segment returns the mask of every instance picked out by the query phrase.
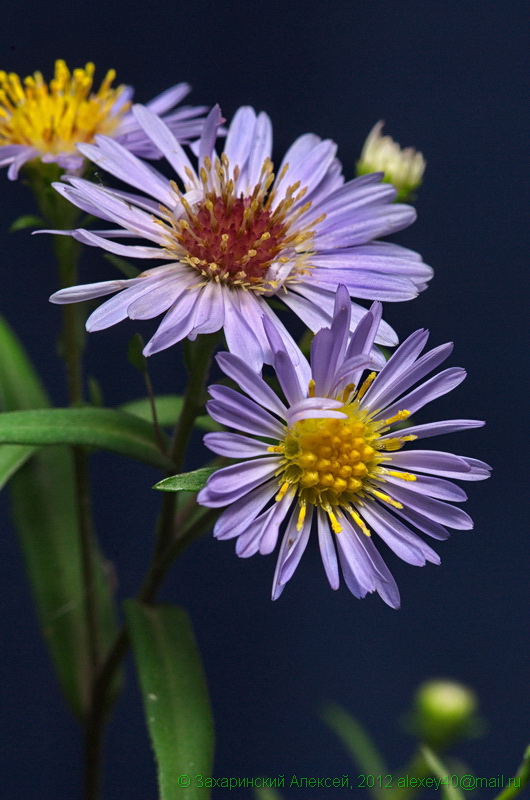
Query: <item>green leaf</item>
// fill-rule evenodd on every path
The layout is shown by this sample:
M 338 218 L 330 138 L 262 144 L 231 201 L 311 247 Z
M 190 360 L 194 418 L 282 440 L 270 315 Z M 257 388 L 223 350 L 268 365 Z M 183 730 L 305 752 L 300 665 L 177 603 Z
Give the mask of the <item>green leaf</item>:
M 274 788 L 266 786 L 261 787 L 257 786 L 259 787 L 254 787 L 254 793 L 256 800 L 281 800 L 281 796 Z
M 166 605 L 143 605 L 133 599 L 124 603 L 142 694 L 146 720 L 158 767 L 158 781 L 161 800 L 206 800 L 210 794 L 208 787 L 195 785 L 195 775 L 201 775 L 204 783 L 211 773 L 214 742 L 213 724 L 205 679 L 190 623 L 184 610 Z
M 182 410 L 183 398 L 177 395 L 158 395 L 155 399 L 158 420 L 161 427 L 174 427 Z M 121 410 L 134 415 L 148 422 L 152 422 L 151 408 L 149 398 L 142 398 L 128 402 L 121 406 Z M 221 426 L 217 423 L 208 415 L 201 415 L 195 419 L 195 426 L 201 429 L 209 431 L 215 431 L 222 430 Z
M 0 415 L 0 443 L 42 445 L 65 444 L 100 448 L 112 451 L 147 463 L 153 466 L 165 469 L 171 468 L 171 462 L 159 449 L 153 426 L 129 414 L 110 409 L 85 407 L 87 408 L 44 409 L 11 412 Z
M 18 457 L 18 471 L 13 476 L 10 484 L 12 513 L 19 535 L 29 580 L 34 595 L 41 628 L 64 693 L 74 714 L 82 719 L 86 711 L 90 689 L 87 671 L 89 653 L 82 574 L 82 568 L 72 456 L 69 448 L 51 447 L 32 453 L 37 448 L 26 445 L 3 445 L 0 449 L 0 458 L 6 470 L 13 468 Z M 5 321 L 0 318 L 0 411 L 48 405 L 46 394 L 23 348 Z M 110 586 L 109 572 L 94 544 L 93 557 L 95 569 L 94 591 L 102 651 L 106 651 L 116 636 L 117 624 Z M 115 694 L 119 685 L 119 678 L 112 687 Z M 22 467 L 22 458 L 27 460 Z
M 434 776 L 442 781 L 445 780 L 446 784 L 440 784 L 441 793 L 444 800 L 463 800 L 464 796 L 460 789 L 447 783 L 448 776 L 452 771 L 443 763 L 439 759 L 431 749 L 426 746 L 421 746 L 420 751 L 427 766 L 432 772 Z
M 359 721 L 338 705 L 331 704 L 324 707 L 321 713 L 322 718 L 337 735 L 354 760 L 360 771 L 365 774 L 380 775 L 388 775 L 388 769 L 382 756 L 379 752 L 368 733 Z M 374 797 L 379 799 L 387 797 L 384 788 L 376 785 L 370 791 Z
M 45 226 L 45 222 L 41 217 L 34 215 L 23 215 L 14 220 L 9 228 L 9 232 L 14 232 L 30 228 L 41 228 Z
M 131 338 L 128 348 L 128 359 L 132 366 L 136 369 L 144 376 L 147 372 L 146 357 L 143 355 L 144 343 L 143 337 L 137 333 Z
M 208 479 L 211 475 L 219 469 L 219 467 L 206 467 L 186 473 L 177 474 L 164 479 L 156 484 L 153 488 L 165 491 L 175 491 L 197 492 L 205 486 Z
M 103 256 L 106 260 L 114 266 L 129 279 L 137 277 L 140 273 L 140 270 L 135 266 L 121 257 L 106 252 Z
M 2 489 L 12 476 L 17 472 L 36 451 L 38 448 L 32 446 L 12 445 L 0 445 L 0 489 Z

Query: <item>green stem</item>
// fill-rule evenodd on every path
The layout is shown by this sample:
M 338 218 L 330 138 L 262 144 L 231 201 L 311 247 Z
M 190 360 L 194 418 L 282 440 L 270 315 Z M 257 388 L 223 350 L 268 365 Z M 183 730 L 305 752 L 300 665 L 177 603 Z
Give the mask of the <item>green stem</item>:
M 508 786 L 493 799 L 496 800 L 512 800 L 520 794 L 530 783 L 530 744 L 524 753 L 523 760 L 516 773 L 514 779 L 514 785 Z M 515 785 L 515 781 L 517 781 L 517 785 Z

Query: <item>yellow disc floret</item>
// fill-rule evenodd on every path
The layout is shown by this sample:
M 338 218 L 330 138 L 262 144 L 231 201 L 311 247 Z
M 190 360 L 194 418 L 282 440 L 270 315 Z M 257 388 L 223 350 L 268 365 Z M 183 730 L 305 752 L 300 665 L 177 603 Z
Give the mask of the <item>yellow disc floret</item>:
M 282 465 L 278 472 L 280 491 L 275 499 L 280 500 L 289 490 L 296 494 L 300 508 L 298 527 L 302 526 L 308 504 L 322 508 L 328 515 L 334 532 L 339 533 L 342 529 L 336 515 L 337 509 L 347 512 L 366 535 L 369 531 L 354 506 L 362 505 L 362 498 L 369 494 L 399 509 L 402 505 L 380 489 L 385 473 L 408 480 L 414 480 L 415 476 L 406 473 L 387 470 L 382 463 L 392 459 L 385 451 L 399 449 L 405 441 L 416 437 L 405 436 L 387 440 L 380 440 L 381 435 L 387 431 L 390 424 L 408 418 L 408 411 L 400 411 L 394 418 L 374 422 L 374 414 L 360 407 L 360 400 L 373 379 L 370 375 L 356 393 L 349 386 L 340 399 L 351 398 L 338 410 L 347 416 L 343 418 L 310 417 L 291 424 L 284 441 L 269 450 L 282 454 Z
M 92 91 L 94 64 L 89 63 L 83 68 L 75 69 L 71 73 L 63 60 L 56 60 L 54 77 L 48 85 L 39 71 L 21 81 L 17 74 L 0 71 L 0 145 L 24 145 L 36 148 L 39 152 L 49 154 L 74 153 L 77 143 L 91 142 L 96 134 L 111 134 L 119 124 L 121 116 L 129 107 L 130 103 L 124 103 L 115 108 L 116 102 L 125 87 L 110 88 L 115 76 L 114 70 L 109 70 L 97 92 Z

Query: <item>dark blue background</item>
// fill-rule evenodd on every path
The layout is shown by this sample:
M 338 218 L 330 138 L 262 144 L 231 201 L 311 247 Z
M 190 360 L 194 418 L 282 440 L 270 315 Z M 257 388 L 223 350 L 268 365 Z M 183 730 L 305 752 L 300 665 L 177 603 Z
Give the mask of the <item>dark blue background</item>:
M 171 84 L 185 79 L 194 85 L 192 102 L 220 103 L 227 118 L 246 102 L 271 113 L 277 159 L 296 136 L 308 130 L 335 139 L 348 178 L 368 130 L 381 117 L 396 141 L 422 149 L 428 162 L 426 181 L 419 194 L 417 223 L 398 240 L 419 251 L 437 271 L 428 291 L 411 303 L 386 306 L 385 315 L 403 338 L 418 327 L 430 327 L 433 346 L 452 339 L 457 346 L 449 364 L 466 366 L 470 377 L 457 391 L 425 410 L 421 420 L 468 416 L 488 420 L 487 427 L 433 443 L 490 461 L 495 473 L 489 484 L 468 484 L 474 529 L 438 545 L 443 565 L 415 569 L 384 553 L 402 591 L 402 611 L 390 611 L 377 596 L 357 601 L 343 587 L 335 593 L 329 590 L 314 542 L 279 602 L 269 602 L 275 556 L 237 560 L 232 545 L 204 537 L 171 572 L 161 596 L 184 605 L 191 614 L 207 672 L 217 727 L 216 776 L 292 775 L 327 776 L 357 773 L 316 712 L 320 703 L 330 700 L 343 704 L 367 724 L 394 768 L 407 758 L 412 742 L 396 724 L 419 681 L 431 676 L 451 676 L 475 686 L 491 728 L 483 739 L 462 745 L 461 752 L 480 776 L 512 774 L 530 737 L 528 717 L 528 565 L 527 483 L 522 441 L 527 431 L 527 300 L 523 297 L 528 266 L 528 41 L 524 39 L 526 3 L 461 0 L 397 2 L 338 0 L 332 3 L 196 3 L 64 2 L 11 5 L 0 32 L 0 68 L 25 75 L 39 68 L 49 77 L 56 57 L 63 57 L 72 68 L 93 59 L 100 78 L 108 67 L 116 67 L 119 81 L 135 85 L 137 101 L 146 101 Z M 0 539 L 2 639 L 0 720 L 2 800 L 59 800 L 78 796 L 79 735 L 65 708 L 36 626 L 5 495 L 0 501 L 3 525 Z M 0 310 L 17 329 L 59 403 L 64 403 L 61 368 L 53 351 L 60 313 L 46 301 L 58 286 L 46 238 L 6 232 L 13 218 L 32 209 L 28 189 L 8 181 L 0 174 Z M 122 598 L 135 594 L 149 556 L 158 497 L 150 488 L 157 474 L 104 453 L 94 457 L 93 482 L 99 497 L 96 519 L 106 557 L 115 564 Z M 105 798 L 156 798 L 155 774 L 133 670 L 107 735 Z M 102 380 L 106 401 L 113 405 L 144 393 L 139 378 L 123 355 L 135 327 L 132 323 L 89 337 L 87 367 Z M 172 391 L 183 373 L 178 348 L 150 359 L 158 392 Z M 83 281 L 102 280 L 114 273 L 93 249 L 83 263 Z M 331 792 L 292 790 L 291 796 L 329 797 Z

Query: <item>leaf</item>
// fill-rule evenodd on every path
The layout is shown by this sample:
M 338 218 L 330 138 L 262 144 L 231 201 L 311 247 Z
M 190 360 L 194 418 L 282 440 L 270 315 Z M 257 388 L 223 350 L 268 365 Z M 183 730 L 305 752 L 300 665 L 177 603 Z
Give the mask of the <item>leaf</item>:
M 30 457 L 39 449 L 33 446 L 13 445 L 0 445 L 0 489 L 2 489 L 19 468 L 23 466 Z
M 129 414 L 111 409 L 86 407 L 82 408 L 45 409 L 8 412 L 0 415 L 0 443 L 42 445 L 65 444 L 100 448 L 112 451 L 163 469 L 171 469 L 171 461 L 160 451 L 154 431 L 153 426 Z
M 45 226 L 45 222 L 41 217 L 34 215 L 22 215 L 13 221 L 13 222 L 9 228 L 9 232 L 15 232 L 29 228 L 41 228 Z
M 443 800 L 463 800 L 464 796 L 460 789 L 448 783 L 447 781 L 451 771 L 447 766 L 443 764 L 431 749 L 426 746 L 421 746 L 420 751 L 427 766 L 432 772 L 434 776 L 442 781 L 445 780 L 445 784 L 440 784 Z
M 360 722 L 338 705 L 331 704 L 324 707 L 320 716 L 337 735 L 350 754 L 362 773 L 374 775 L 388 775 L 388 769 L 382 756 L 377 749 L 371 738 Z M 383 788 L 376 785 L 370 790 L 375 798 L 384 798 L 388 796 Z
M 178 491 L 197 492 L 205 486 L 208 479 L 211 475 L 219 469 L 219 467 L 206 467 L 186 473 L 177 474 L 164 479 L 157 483 L 153 488 L 163 491 Z
M 106 252 L 103 257 L 129 279 L 137 277 L 140 274 L 140 270 L 135 266 L 121 257 Z
M 183 402 L 183 397 L 176 395 L 160 395 L 154 398 L 160 427 L 174 427 L 177 421 L 181 411 Z M 121 410 L 134 415 L 148 422 L 152 422 L 151 406 L 148 398 L 141 398 L 120 406 Z M 209 431 L 217 431 L 223 429 L 209 415 L 205 414 L 196 418 L 195 422 L 195 426 L 201 429 Z
M 85 715 L 89 692 L 87 669 L 89 652 L 85 608 L 72 457 L 69 448 L 53 447 L 41 449 L 30 457 L 35 448 L 27 445 L 3 445 L 0 449 L 0 459 L 5 466 L 11 457 L 11 467 L 19 456 L 19 471 L 12 477 L 10 486 L 12 513 L 19 535 L 29 580 L 35 599 L 40 625 L 65 696 L 74 714 L 80 718 Z M 0 409 L 28 408 L 48 405 L 46 394 L 23 348 L 5 321 L 0 317 Z M 108 572 L 95 545 L 93 545 L 93 558 L 95 569 L 94 592 L 101 648 L 105 652 L 116 637 L 117 627 Z M 112 687 L 115 695 L 120 684 L 118 678 Z M 29 459 L 21 466 L 22 457 Z
M 214 742 L 213 724 L 205 679 L 190 623 L 184 610 L 167 605 L 143 605 L 134 600 L 127 600 L 124 606 L 142 693 L 146 720 L 158 767 L 158 781 L 161 800 L 206 800 L 211 793 L 204 783 L 211 773 Z M 202 776 L 202 786 L 196 786 L 195 776 Z

